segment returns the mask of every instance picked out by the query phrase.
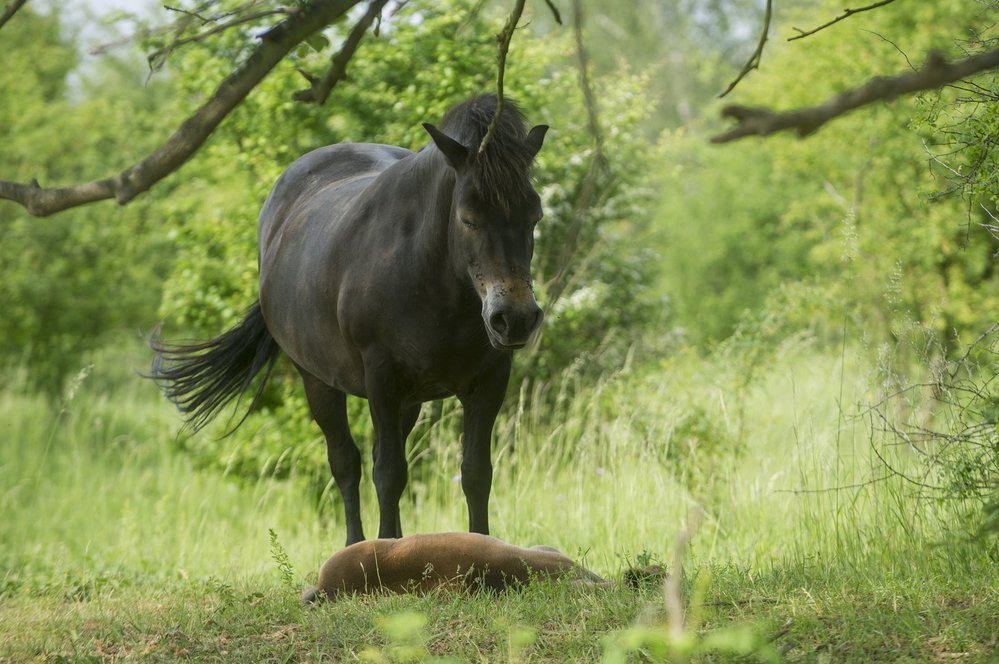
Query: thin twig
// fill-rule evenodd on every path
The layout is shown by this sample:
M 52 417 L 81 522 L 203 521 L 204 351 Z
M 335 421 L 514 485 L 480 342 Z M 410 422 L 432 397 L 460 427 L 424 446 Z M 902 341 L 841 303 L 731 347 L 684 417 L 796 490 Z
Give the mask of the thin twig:
M 526 0 L 518 0 L 511 12 L 503 29 L 497 36 L 499 47 L 497 58 L 497 103 L 494 115 L 478 148 L 478 154 L 483 154 L 496 129 L 504 107 L 504 80 L 506 60 L 510 43 L 523 11 Z
M 758 69 L 762 56 L 764 46 L 768 38 L 769 29 L 772 15 L 772 0 L 767 0 L 764 17 L 764 23 L 756 49 L 747 61 L 743 68 L 737 76 L 718 97 L 723 98 L 736 87 L 736 86 L 751 70 Z
M 737 120 L 736 127 L 711 139 L 712 143 L 723 143 L 754 135 L 766 136 L 782 130 L 794 129 L 800 137 L 808 136 L 833 119 L 855 109 L 879 101 L 890 101 L 902 95 L 938 88 L 968 76 L 999 67 L 999 49 L 994 49 L 956 62 L 948 63 L 937 53 L 930 54 L 924 67 L 917 71 L 907 71 L 893 77 L 876 77 L 856 88 L 834 96 L 822 104 L 790 111 L 782 112 L 763 107 L 751 107 L 732 105 L 722 108 L 722 115 Z
M 196 18 L 203 24 L 214 23 L 238 15 L 259 3 L 252 1 L 227 11 L 206 17 L 197 11 L 192 12 L 180 10 L 170 7 L 166 7 L 167 10 L 180 13 L 181 17 L 165 25 L 140 29 L 130 35 L 95 46 L 89 51 L 91 55 L 101 55 L 112 49 L 156 36 L 168 33 L 174 33 L 174 39 L 179 38 Z M 291 14 L 298 9 L 285 7 L 282 13 Z M 213 2 L 203 2 L 201 9 L 207 9 Z
M 334 86 L 346 77 L 347 66 L 376 17 L 380 16 L 383 7 L 387 4 L 387 0 L 371 0 L 367 11 L 354 26 L 338 52 L 333 56 L 331 64 L 324 76 L 320 78 L 306 74 L 303 70 L 299 70 L 311 84 L 309 88 L 295 92 L 292 97 L 297 101 L 312 102 L 320 105 L 324 104 Z
M 546 5 L 547 5 L 552 13 L 557 24 L 562 25 L 563 23 L 561 15 L 558 9 L 554 4 L 553 0 L 545 0 Z
M 800 34 L 788 38 L 787 42 L 807 37 L 835 24 L 855 14 L 864 12 L 884 6 L 894 2 L 894 0 L 880 0 L 880 1 L 856 9 L 846 8 L 843 13 L 828 22 L 808 31 L 804 31 L 798 28 L 792 28 Z
M 146 57 L 152 69 L 158 69 L 170 54 L 178 48 L 187 44 L 201 41 L 207 38 L 237 26 L 271 16 L 288 14 L 289 10 L 285 8 L 277 8 L 253 13 L 249 15 L 236 18 L 192 36 L 175 40 L 168 45 L 155 51 Z
M 171 6 L 167 5 L 163 5 L 164 9 L 168 11 L 174 12 L 198 19 L 204 24 L 212 21 L 212 19 L 206 18 L 196 11 Z
M 2 28 L 27 1 L 28 0 L 16 0 L 6 6 L 2 14 L 0 14 L 0 30 Z
M 864 488 L 889 479 L 894 476 L 890 474 L 886 475 L 861 482 L 847 485 L 839 485 L 831 487 L 814 489 L 776 489 L 773 493 L 786 493 L 798 495 L 803 494 L 822 494 Z
M 152 28 L 145 28 L 123 37 L 94 46 L 87 52 L 91 55 L 96 56 L 103 55 L 112 50 L 132 43 L 158 35 L 176 30 L 176 23 Z
M 875 31 L 863 29 L 863 31 L 876 36 L 893 47 L 905 60 L 911 70 L 915 71 L 916 67 L 913 65 L 908 56 L 894 41 Z

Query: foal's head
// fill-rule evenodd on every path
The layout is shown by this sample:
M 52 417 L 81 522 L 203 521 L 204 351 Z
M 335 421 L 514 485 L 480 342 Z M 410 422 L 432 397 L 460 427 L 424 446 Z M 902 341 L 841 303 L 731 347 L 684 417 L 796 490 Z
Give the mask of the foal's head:
M 496 349 L 509 350 L 524 347 L 544 316 L 534 297 L 530 266 L 534 244 L 534 228 L 542 216 L 541 200 L 530 182 L 529 173 L 533 159 L 541 147 L 548 127 L 540 124 L 525 133 L 523 117 L 514 103 L 506 101 L 498 124 L 484 151 L 478 149 L 496 110 L 495 95 L 485 95 L 456 106 L 447 113 L 439 129 L 429 124 L 424 125 L 436 146 L 455 173 L 455 186 L 452 200 L 449 239 L 451 258 L 459 272 L 467 275 L 482 301 L 482 317 L 489 340 Z

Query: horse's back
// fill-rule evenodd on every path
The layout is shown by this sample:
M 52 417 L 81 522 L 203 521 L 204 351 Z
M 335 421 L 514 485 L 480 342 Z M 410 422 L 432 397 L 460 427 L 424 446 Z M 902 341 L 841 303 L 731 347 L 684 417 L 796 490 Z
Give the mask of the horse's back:
M 258 227 L 261 255 L 269 243 L 278 236 L 284 223 L 322 192 L 354 180 L 372 177 L 413 152 L 396 146 L 359 143 L 340 143 L 313 150 L 292 163 L 276 182 L 261 210 Z

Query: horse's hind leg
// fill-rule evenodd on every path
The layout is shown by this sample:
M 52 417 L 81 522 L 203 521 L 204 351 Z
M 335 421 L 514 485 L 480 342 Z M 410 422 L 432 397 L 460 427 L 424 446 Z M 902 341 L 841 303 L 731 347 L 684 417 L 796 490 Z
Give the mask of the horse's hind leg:
M 422 404 L 415 404 L 415 405 L 403 407 L 401 415 L 401 422 L 402 438 L 404 449 L 407 440 L 415 425 L 421 410 Z M 397 521 L 396 538 L 402 538 L 401 519 Z
M 361 474 L 361 461 L 360 454 L 349 430 L 346 408 L 346 395 L 341 391 L 326 385 L 299 367 L 305 388 L 307 398 L 313 417 L 323 431 L 326 440 L 328 461 L 334 479 L 343 499 L 347 532 L 346 545 L 364 540 L 360 511 L 359 486 Z
M 595 586 L 610 587 L 614 584 L 587 569 L 572 561 L 556 548 L 548 545 L 536 545 L 529 548 L 532 551 L 555 554 L 559 556 L 571 564 L 577 578 L 572 583 Z

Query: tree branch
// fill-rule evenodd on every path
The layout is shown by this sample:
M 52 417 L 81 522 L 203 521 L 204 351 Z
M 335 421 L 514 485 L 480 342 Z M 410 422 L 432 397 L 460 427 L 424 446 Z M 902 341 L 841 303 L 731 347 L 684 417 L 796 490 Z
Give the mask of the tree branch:
M 798 28 L 792 28 L 800 34 L 787 39 L 790 41 L 801 39 L 816 33 L 841 21 L 855 14 L 878 8 L 894 2 L 894 0 L 881 0 L 879 1 L 857 9 L 845 8 L 842 14 L 827 22 L 809 31 L 804 31 Z
M 388 0 L 372 0 L 365 15 L 356 23 L 339 51 L 333 56 L 331 65 L 323 77 L 318 78 L 299 70 L 311 84 L 309 88 L 295 92 L 292 97 L 297 101 L 312 102 L 321 105 L 325 103 L 333 87 L 346 76 L 346 67 L 372 23 L 381 12 Z
M 62 210 L 113 197 L 122 205 L 127 203 L 181 166 L 196 152 L 219 124 L 280 61 L 300 42 L 347 12 L 358 0 L 317 0 L 301 7 L 262 36 L 260 45 L 236 70 L 223 80 L 210 99 L 183 122 L 164 143 L 141 161 L 114 176 L 86 183 L 63 187 L 42 188 L 36 181 L 26 185 L 0 179 L 0 198 L 20 203 L 34 216 L 46 216 Z
M 772 15 L 772 0 L 767 0 L 764 17 L 764 23 L 758 43 L 754 52 L 747 61 L 743 68 L 737 76 L 722 93 L 717 96 L 723 98 L 734 89 L 739 82 L 751 71 L 758 68 L 762 57 L 764 46 L 768 38 L 769 28 Z
M 604 145 L 599 121 L 598 106 L 590 75 L 589 55 L 585 45 L 583 34 L 583 8 L 580 0 L 572 0 L 573 16 L 573 29 L 579 72 L 579 80 L 587 116 L 588 129 L 594 141 L 594 161 L 598 167 L 606 169 L 608 165 L 604 154 Z
M 0 14 L 0 30 L 2 28 L 27 1 L 28 0 L 15 0 L 4 7 L 3 14 Z
M 482 154 L 494 134 L 504 107 L 504 80 L 506 59 L 512 37 L 521 17 L 526 0 L 518 0 L 511 12 L 503 29 L 497 36 L 499 47 L 497 58 L 498 65 L 497 82 L 497 104 L 495 113 L 479 146 L 477 154 Z
M 941 55 L 934 53 L 930 54 L 924 67 L 917 71 L 907 71 L 893 77 L 875 77 L 863 85 L 835 96 L 820 105 L 784 112 L 778 112 L 768 108 L 731 105 L 722 109 L 722 116 L 734 118 L 738 123 L 732 129 L 711 139 L 712 143 L 723 143 L 754 135 L 766 136 L 782 130 L 794 129 L 800 137 L 809 136 L 827 122 L 854 109 L 879 101 L 890 101 L 902 95 L 938 88 L 973 74 L 999 67 L 999 48 L 951 63 L 946 62 Z

